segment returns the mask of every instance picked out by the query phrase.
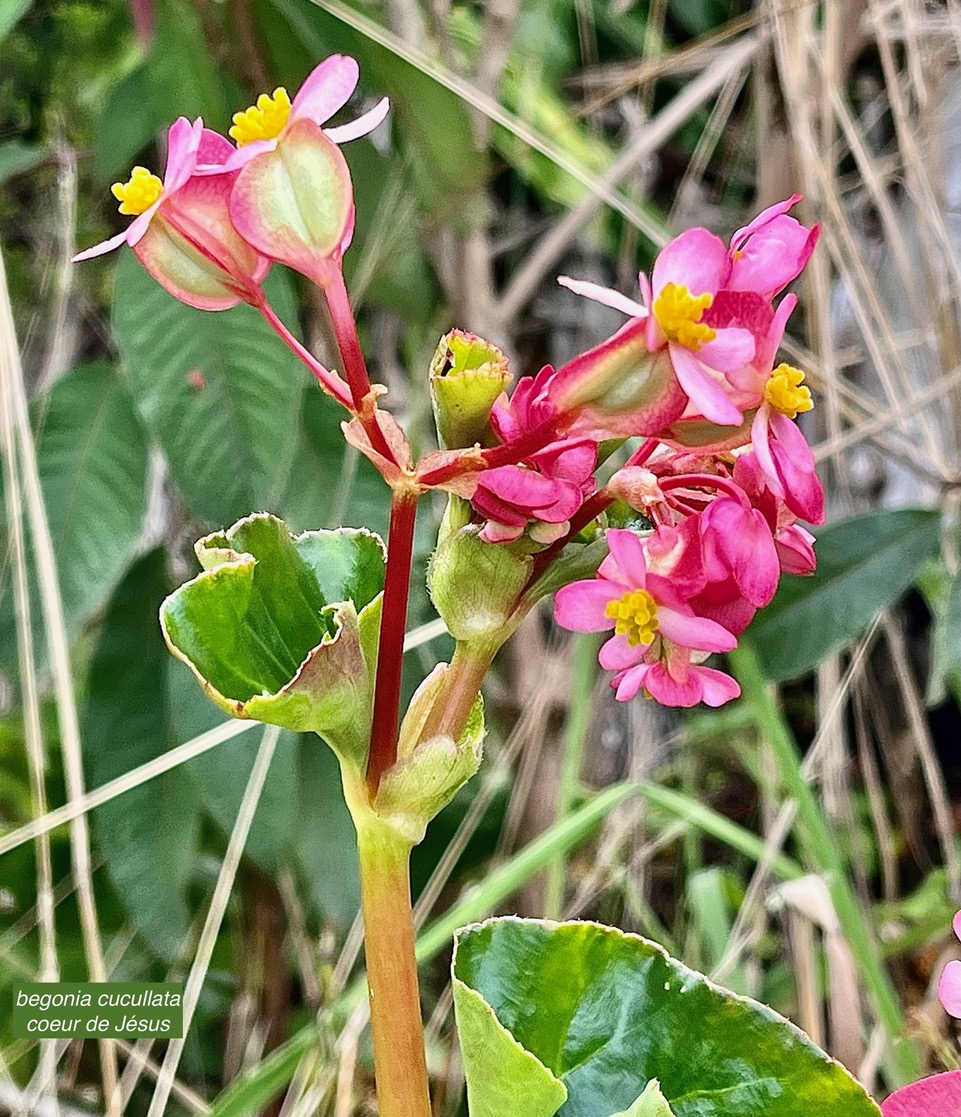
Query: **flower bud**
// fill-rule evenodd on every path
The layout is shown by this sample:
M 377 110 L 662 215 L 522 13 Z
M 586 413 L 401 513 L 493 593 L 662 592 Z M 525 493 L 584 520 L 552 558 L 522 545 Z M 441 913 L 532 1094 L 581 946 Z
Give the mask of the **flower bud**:
M 444 527 L 428 570 L 428 586 L 435 607 L 455 640 L 501 644 L 513 630 L 515 608 L 529 577 L 532 564 L 531 556 L 514 554 L 510 547 L 486 543 L 479 537 L 480 525 L 469 524 L 454 530 Z
M 489 425 L 491 407 L 511 380 L 507 359 L 501 350 L 473 334 L 454 329 L 442 338 L 431 361 L 429 371 L 430 391 L 435 421 L 441 446 L 445 449 L 469 447 L 483 440 Z

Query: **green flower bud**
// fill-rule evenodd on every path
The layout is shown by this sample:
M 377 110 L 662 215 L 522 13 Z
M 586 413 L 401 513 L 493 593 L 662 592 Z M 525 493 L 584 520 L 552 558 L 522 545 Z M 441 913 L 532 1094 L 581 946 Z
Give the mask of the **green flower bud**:
M 511 380 L 506 356 L 496 347 L 470 333 L 455 329 L 442 338 L 432 359 L 429 370 L 430 390 L 436 426 L 442 448 L 449 449 L 469 447 L 483 440 L 488 429 L 491 406 Z

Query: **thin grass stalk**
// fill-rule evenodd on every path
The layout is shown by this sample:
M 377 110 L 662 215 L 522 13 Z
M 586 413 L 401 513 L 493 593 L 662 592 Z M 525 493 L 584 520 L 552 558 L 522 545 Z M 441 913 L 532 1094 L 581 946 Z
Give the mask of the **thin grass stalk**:
M 0 857 L 39 836 L 73 820 L 166 772 L 255 727 L 258 723 L 251 721 L 228 721 L 209 730 L 119 777 L 23 826 L 0 839 Z
M 72 800 L 82 797 L 84 790 L 83 760 L 76 703 L 71 673 L 68 642 L 53 545 L 46 515 L 21 368 L 18 359 L 11 362 L 8 392 L 22 471 L 23 486 L 35 557 L 57 706 L 68 798 Z M 84 951 L 91 981 L 106 981 L 106 975 L 92 883 L 89 831 L 85 817 L 79 815 L 71 824 L 71 857 L 76 884 Z M 102 1038 L 99 1042 L 104 1094 L 108 1117 L 119 1117 L 118 1073 L 115 1042 Z M 4 275 L 0 275 L 0 299 L 4 304 L 3 316 L 12 320 Z
M 558 791 L 557 822 L 563 821 L 570 814 L 578 793 L 581 767 L 592 713 L 593 684 L 596 673 L 596 659 L 599 640 L 594 634 L 577 634 L 572 641 L 574 647 L 571 674 L 571 698 L 562 746 L 562 764 Z M 544 912 L 546 919 L 560 919 L 562 913 L 567 867 L 565 851 L 559 851 L 547 870 Z
M 198 944 L 194 961 L 185 985 L 183 1012 L 184 1032 L 188 1032 L 207 972 L 236 875 L 279 736 L 279 729 L 274 726 L 266 726 L 229 841 Z M 185 1038 L 174 1038 L 168 1045 L 146 1117 L 162 1117 L 165 1112 L 185 1044 Z
M 14 324 L 7 290 L 3 260 L 0 253 L 0 428 L 2 437 L 8 544 L 12 557 L 14 599 L 17 623 L 18 652 L 33 811 L 42 818 L 47 812 L 45 781 L 46 765 L 35 664 L 20 482 L 16 453 L 11 394 L 19 357 Z M 36 900 L 40 939 L 39 981 L 57 981 L 59 977 L 53 892 L 53 873 L 49 835 L 43 833 L 36 844 Z M 39 1094 L 51 1089 L 56 1104 L 56 1044 L 50 1040 L 43 1040 L 41 1046 Z
M 776 758 L 780 779 L 796 805 L 800 836 L 811 862 L 824 877 L 842 930 L 856 960 L 863 983 L 874 1005 L 879 1021 L 887 1032 L 892 1087 L 916 1080 L 920 1073 L 918 1054 L 905 1038 L 905 1022 L 897 992 L 883 963 L 877 942 L 869 930 L 869 918 L 862 910 L 848 878 L 836 840 L 821 810 L 811 785 L 804 775 L 800 755 L 790 730 L 767 688 L 756 658 L 750 649 L 743 645 L 729 655 L 742 687 L 744 699 L 752 709 L 759 729 Z

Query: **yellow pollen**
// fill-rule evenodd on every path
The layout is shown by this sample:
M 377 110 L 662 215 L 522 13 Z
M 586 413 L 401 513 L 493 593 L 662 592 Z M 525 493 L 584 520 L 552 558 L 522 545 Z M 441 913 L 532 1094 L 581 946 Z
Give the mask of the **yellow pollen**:
M 134 166 L 129 179 L 126 183 L 115 182 L 111 187 L 111 192 L 120 201 L 119 212 L 126 215 L 140 215 L 156 202 L 163 192 L 163 185 L 161 179 L 142 166 Z
M 698 351 L 704 343 L 712 341 L 716 336 L 716 331 L 700 321 L 703 314 L 712 304 L 713 296 L 707 293 L 693 297 L 686 287 L 671 282 L 665 285 L 653 305 L 653 313 L 668 338 L 694 351 Z
M 240 147 L 255 140 L 268 140 L 276 138 L 283 130 L 287 122 L 291 107 L 291 103 L 286 88 L 279 87 L 274 90 L 273 95 L 261 94 L 254 106 L 233 115 L 233 124 L 228 133 Z
M 764 398 L 775 409 L 792 419 L 796 418 L 798 413 L 809 411 L 814 407 L 809 389 L 802 384 L 805 373 L 783 362 L 772 373 L 764 387 Z
M 618 599 L 610 602 L 605 609 L 605 616 L 615 620 L 615 635 L 626 636 L 631 647 L 652 644 L 658 627 L 657 606 L 651 594 L 641 588 L 633 591 L 628 591 Z

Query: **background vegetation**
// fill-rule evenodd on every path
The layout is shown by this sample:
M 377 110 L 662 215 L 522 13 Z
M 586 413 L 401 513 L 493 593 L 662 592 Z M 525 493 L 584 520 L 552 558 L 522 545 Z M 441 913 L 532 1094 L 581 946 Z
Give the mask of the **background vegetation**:
M 158 169 L 165 126 L 180 113 L 226 131 L 231 113 L 280 83 L 293 90 L 321 56 L 341 50 L 361 61 L 360 109 L 385 92 L 393 102 L 389 125 L 344 149 L 356 181 L 358 228 L 347 271 L 374 373 L 420 446 L 432 440 L 424 372 L 439 335 L 456 324 L 507 348 L 519 374 L 566 358 L 615 329 L 617 317 L 554 286 L 559 270 L 628 290 L 670 234 L 697 223 L 729 234 L 756 210 L 798 190 L 803 218 L 824 222 L 788 350 L 816 388 L 817 453 L 831 503 L 817 578 L 786 585 L 733 661 L 746 697 L 728 710 L 680 716 L 641 702 L 617 706 L 596 671 L 594 641 L 553 631 L 546 611 L 518 633 L 488 686 L 491 731 L 483 772 L 437 821 L 414 857 L 436 1113 L 463 1113 L 446 975 L 451 929 L 491 911 L 599 918 L 651 936 L 687 962 L 787 1013 L 880 1095 L 893 1084 L 878 1060 L 884 1034 L 911 1034 L 920 1070 L 958 1066 L 958 1047 L 933 992 L 961 895 L 959 702 L 958 494 L 961 489 L 961 8 L 932 0 L 493 0 L 486 4 L 407 0 L 352 5 L 332 0 L 0 0 L 0 238 L 10 312 L 0 283 L 0 883 L 0 1006 L 15 979 L 187 980 L 195 1017 L 184 1043 L 35 1044 L 13 1038 L 0 1011 L 0 1111 L 54 1113 L 39 1092 L 60 1097 L 60 1114 L 105 1112 L 104 1091 L 118 1074 L 127 1114 L 371 1113 L 370 1059 L 358 982 L 357 868 L 331 756 L 315 741 L 222 720 L 163 647 L 156 617 L 161 598 L 195 570 L 192 540 L 254 509 L 270 509 L 299 529 L 346 523 L 385 528 L 387 500 L 379 478 L 343 444 L 333 409 L 248 308 L 206 315 L 174 303 L 125 252 L 76 268 L 69 256 L 119 228 L 107 187 L 137 161 Z M 425 511 L 410 629 L 410 685 L 450 649 L 421 587 L 433 526 Z M 334 364 L 321 304 L 297 277 L 274 268 L 271 297 L 287 322 Z

